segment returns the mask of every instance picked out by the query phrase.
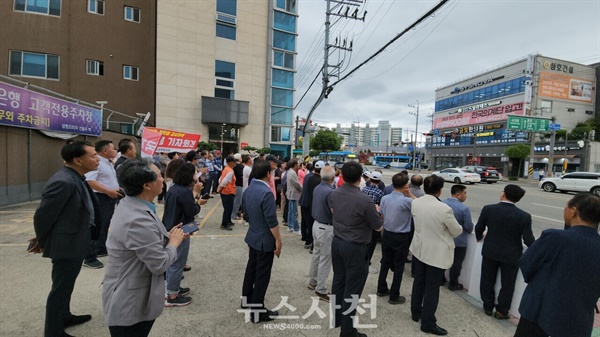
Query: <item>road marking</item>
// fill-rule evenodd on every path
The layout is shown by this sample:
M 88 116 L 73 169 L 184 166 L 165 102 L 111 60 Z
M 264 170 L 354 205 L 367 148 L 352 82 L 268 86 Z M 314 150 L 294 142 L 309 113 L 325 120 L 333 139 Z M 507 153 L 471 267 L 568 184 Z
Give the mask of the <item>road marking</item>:
M 199 226 L 199 229 L 201 229 L 208 220 L 213 213 L 217 209 L 215 208 L 221 204 L 221 200 L 218 200 L 218 201 L 210 210 L 204 217 L 201 222 Z
M 564 209 L 564 207 L 554 206 L 547 205 L 543 204 L 535 203 L 531 203 L 531 205 L 536 205 L 541 206 L 554 208 L 559 209 Z
M 563 223 L 564 225 L 564 220 L 558 220 L 545 217 L 534 215 L 531 216 L 534 217 L 546 220 L 557 222 L 559 223 Z

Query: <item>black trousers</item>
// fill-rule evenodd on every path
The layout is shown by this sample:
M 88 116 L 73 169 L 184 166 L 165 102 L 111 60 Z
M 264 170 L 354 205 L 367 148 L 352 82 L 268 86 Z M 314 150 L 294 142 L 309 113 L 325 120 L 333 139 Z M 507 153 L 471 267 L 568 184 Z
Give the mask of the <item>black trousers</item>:
M 47 299 L 46 310 L 45 329 L 44 336 L 51 337 L 61 336 L 64 332 L 64 323 L 69 320 L 71 316 L 70 307 L 70 302 L 75 283 L 82 266 L 83 258 L 77 258 L 73 259 L 52 259 L 52 287 Z
M 368 259 L 370 265 L 371 261 L 371 260 L 378 243 L 381 239 L 381 233 L 374 230 L 372 230 L 371 236 L 371 240 L 368 246 Z
M 233 208 L 235 196 L 234 194 L 225 194 L 221 193 L 221 197 L 223 208 L 223 212 L 221 226 L 227 226 L 231 221 L 231 215 L 233 211 Z
M 340 336 L 351 336 L 356 330 L 353 325 L 353 318 L 356 312 L 356 308 L 344 316 L 343 313 L 349 310 L 352 303 L 352 295 L 357 295 L 360 299 L 368 274 L 368 265 L 367 246 L 354 244 L 346 242 L 334 236 L 332 243 L 332 262 L 334 275 L 332 285 L 332 292 L 335 297 L 335 302 L 337 309 L 335 309 L 335 327 L 341 326 L 341 331 Z
M 109 326 L 109 329 L 111 337 L 144 337 L 148 336 L 151 329 L 155 321 L 154 319 L 150 321 L 142 321 L 130 326 Z
M 526 320 L 521 317 L 518 324 L 514 337 L 548 337 L 548 334 L 541 329 L 537 323 Z
M 163 187 L 162 191 L 158 196 L 158 201 L 163 201 L 166 194 L 167 191 L 166 180 L 163 180 Z M 165 175 L 164 172 L 161 172 L 161 176 L 165 179 Z
M 437 321 L 435 315 L 439 301 L 439 288 L 441 284 L 444 273 L 444 269 L 439 268 L 425 264 L 413 256 L 414 271 L 415 275 L 412 291 L 411 306 L 411 312 L 413 316 L 421 317 L 421 327 L 425 329 L 431 329 L 435 326 Z
M 511 304 L 515 286 L 515 284 L 519 269 L 519 265 L 513 265 L 500 262 L 489 258 L 483 257 L 482 261 L 481 274 L 480 291 L 483 304 L 485 310 L 492 310 L 496 306 L 496 310 L 503 314 L 508 314 Z M 501 288 L 498 295 L 498 302 L 495 306 L 495 292 L 494 288 L 497 277 L 497 273 L 500 268 L 501 274 Z
M 409 248 L 410 237 L 410 233 L 399 233 L 389 232 L 384 230 L 381 243 L 382 253 L 381 267 L 379 275 L 377 291 L 380 292 L 384 292 L 388 289 L 387 278 L 388 272 L 391 268 L 393 271 L 393 280 L 390 288 L 389 289 L 390 293 L 389 298 L 393 300 L 398 299 L 406 259 Z
M 450 277 L 449 285 L 458 285 L 458 279 L 460 275 L 462 268 L 462 264 L 466 255 L 467 247 L 455 247 L 454 252 L 454 260 L 452 265 L 449 271 L 449 279 Z
M 289 202 L 286 198 L 285 205 L 282 205 L 283 211 L 283 222 L 287 222 L 288 216 L 288 202 Z
M 272 251 L 266 252 L 259 251 L 249 246 L 249 256 L 243 282 L 242 294 L 247 304 L 257 304 L 264 308 L 264 300 L 270 280 L 272 267 L 275 254 Z
M 314 220 L 314 218 L 312 217 L 310 208 L 301 206 L 301 229 L 302 239 L 307 246 L 313 243 L 312 231 Z

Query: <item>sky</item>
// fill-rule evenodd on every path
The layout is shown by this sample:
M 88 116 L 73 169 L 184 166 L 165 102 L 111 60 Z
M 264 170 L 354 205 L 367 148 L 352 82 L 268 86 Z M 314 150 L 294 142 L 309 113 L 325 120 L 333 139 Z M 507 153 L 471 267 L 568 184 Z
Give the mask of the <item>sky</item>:
M 311 119 L 315 123 L 332 127 L 338 123 L 347 128 L 352 122 L 376 126 L 379 120 L 389 120 L 393 127 L 415 130 L 416 117 L 408 113 L 417 111 L 408 105 L 419 105 L 419 133 L 430 130 L 431 120 L 426 116 L 433 113 L 436 89 L 525 57 L 531 53 L 587 65 L 600 62 L 600 0 L 507 0 L 503 1 L 481 0 L 450 0 L 432 16 L 408 32 L 370 62 L 339 83 L 315 111 Z M 439 1 L 362 0 L 357 17 L 367 10 L 366 21 L 332 18 L 330 44 L 346 39 L 346 46 L 353 40 L 353 52 L 332 51 L 329 64 L 341 63 L 341 77 L 373 54 L 436 5 Z M 308 92 L 306 91 L 323 65 L 324 28 L 326 0 L 298 0 L 298 23 L 296 91 L 295 97 L 296 113 L 301 119 L 306 116 L 317 99 L 322 86 L 321 74 Z

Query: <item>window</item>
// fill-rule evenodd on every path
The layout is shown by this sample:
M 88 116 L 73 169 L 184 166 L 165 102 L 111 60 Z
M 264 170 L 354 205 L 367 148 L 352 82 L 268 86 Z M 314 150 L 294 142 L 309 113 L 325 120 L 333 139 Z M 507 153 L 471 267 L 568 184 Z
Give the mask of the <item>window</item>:
M 273 57 L 274 61 L 274 66 L 279 67 L 290 69 L 294 69 L 294 54 L 289 52 L 274 50 L 274 55 Z
M 276 124 L 288 125 L 292 125 L 293 123 L 293 109 L 291 108 L 277 107 L 271 107 L 271 123 Z
M 289 14 L 284 13 L 282 12 L 274 11 L 274 28 L 286 31 L 293 33 L 296 32 L 296 16 Z
M 40 53 L 36 53 L 17 51 L 10 51 L 10 69 L 9 71 L 11 75 L 52 79 L 59 79 L 59 56 Z
M 235 63 L 228 62 L 224 61 L 216 60 L 215 63 L 215 97 L 219 98 L 234 99 Z
M 293 89 L 294 79 L 294 73 L 290 71 L 281 70 L 277 69 L 272 69 L 272 85 L 277 87 L 281 87 L 291 89 Z
M 296 0 L 276 0 L 276 8 L 284 10 L 288 12 L 295 13 L 296 13 Z
M 216 18 L 217 22 L 216 27 L 216 36 L 233 40 L 236 40 L 237 10 L 237 0 L 217 0 L 216 7 Z
M 272 126 L 271 131 L 271 141 L 274 142 L 289 142 L 291 139 L 291 128 L 287 127 L 276 126 Z
M 295 35 L 278 31 L 274 31 L 273 40 L 273 47 L 284 50 L 291 51 L 295 51 Z
M 88 12 L 91 13 L 102 15 L 104 14 L 104 0 L 88 0 Z
M 140 21 L 141 12 L 140 9 L 127 6 L 125 6 L 124 9 L 124 18 L 125 20 L 139 23 Z
M 103 63 L 102 61 L 92 60 L 86 60 L 86 73 L 89 75 L 103 76 Z
M 25 12 L 42 14 L 56 16 L 60 16 L 61 4 L 61 0 L 14 0 L 14 11 L 23 11 Z
M 135 66 L 125 65 L 123 67 L 123 78 L 125 79 L 137 81 L 139 80 L 139 68 Z
M 272 88 L 272 91 L 271 104 L 274 105 L 285 107 L 292 107 L 293 105 L 293 91 L 291 90 L 280 89 L 276 88 Z

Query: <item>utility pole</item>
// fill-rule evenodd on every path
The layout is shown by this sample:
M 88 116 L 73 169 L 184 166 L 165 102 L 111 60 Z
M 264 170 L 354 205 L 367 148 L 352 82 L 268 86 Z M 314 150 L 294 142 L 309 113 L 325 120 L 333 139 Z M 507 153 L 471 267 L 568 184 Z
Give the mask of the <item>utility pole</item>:
M 310 119 L 313 113 L 323 100 L 327 98 L 330 92 L 333 88 L 329 87 L 330 77 L 339 77 L 341 62 L 335 65 L 330 65 L 329 62 L 330 49 L 332 48 L 352 52 L 353 45 L 353 41 L 348 41 L 340 36 L 336 38 L 333 44 L 330 43 L 331 16 L 335 16 L 346 19 L 351 19 L 360 21 L 364 21 L 366 16 L 366 10 L 360 18 L 359 15 L 359 6 L 363 5 L 363 0 L 326 0 L 326 14 L 324 40 L 324 61 L 322 71 L 322 89 L 319 97 L 307 115 L 307 121 Z M 309 154 L 309 142 L 303 142 L 303 157 Z M 305 138 L 307 136 L 308 124 L 305 124 L 303 129 Z M 338 71 L 335 73 L 330 73 L 330 67 Z M 334 4 L 333 9 L 331 3 L 333 2 Z
M 411 104 L 408 105 L 409 107 L 416 108 L 416 114 L 412 112 L 408 112 L 416 116 L 415 142 L 414 144 L 413 155 L 413 164 L 412 166 L 413 170 L 417 169 L 416 162 L 416 151 L 418 140 L 418 132 L 419 112 L 419 102 L 420 101 L 416 100 L 417 104 L 416 106 Z
M 432 157 L 433 151 L 433 146 L 434 126 L 434 113 L 432 110 L 432 113 L 427 115 L 427 116 L 431 121 L 431 130 L 429 134 L 430 138 L 430 142 L 429 149 L 428 154 L 429 152 L 429 160 L 428 164 L 429 166 L 428 170 L 433 168 L 433 155 Z
M 299 147 L 298 146 L 298 141 L 299 129 L 298 131 L 299 125 L 299 116 L 296 116 L 295 127 L 295 148 Z

